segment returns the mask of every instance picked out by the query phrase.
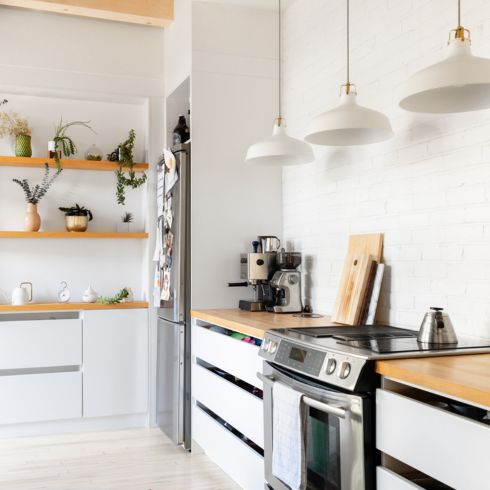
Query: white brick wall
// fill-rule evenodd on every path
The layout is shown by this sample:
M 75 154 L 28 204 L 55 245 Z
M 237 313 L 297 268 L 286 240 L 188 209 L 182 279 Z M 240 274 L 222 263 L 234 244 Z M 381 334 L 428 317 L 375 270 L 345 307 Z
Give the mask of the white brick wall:
M 388 266 L 380 303 L 379 320 L 399 325 L 417 328 L 428 306 L 445 306 L 450 313 L 458 333 L 490 338 L 490 110 L 457 115 L 419 115 L 405 112 L 398 107 L 397 90 L 410 73 L 441 59 L 448 31 L 456 26 L 456 0 L 351 0 L 351 79 L 357 86 L 359 103 L 385 112 L 390 118 L 396 135 L 391 141 L 366 147 L 327 149 L 315 146 L 316 162 L 306 166 L 285 169 L 283 175 L 284 207 L 284 239 L 304 254 L 305 294 L 317 310 L 331 312 L 350 233 L 385 232 L 385 261 Z M 301 136 L 311 117 L 337 104 L 340 84 L 345 81 L 345 0 L 297 0 L 284 12 L 284 65 L 285 113 L 291 134 Z M 462 17 L 463 25 L 471 30 L 474 54 L 490 57 L 490 2 L 486 0 L 464 0 Z

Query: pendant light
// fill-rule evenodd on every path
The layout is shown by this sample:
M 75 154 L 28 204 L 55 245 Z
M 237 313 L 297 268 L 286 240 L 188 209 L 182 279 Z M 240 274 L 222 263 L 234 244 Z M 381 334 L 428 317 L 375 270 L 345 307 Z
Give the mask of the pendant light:
M 279 32 L 279 80 L 278 101 L 279 113 L 274 125 L 272 137 L 266 140 L 256 143 L 249 147 L 247 153 L 245 161 L 251 163 L 263 165 L 284 166 L 305 164 L 314 161 L 314 156 L 311 147 L 303 141 L 293 138 L 287 135 L 285 127 L 285 121 L 282 115 L 282 90 L 281 47 L 281 0 L 278 0 Z
M 400 107 L 409 111 L 424 113 L 452 113 L 482 110 L 490 107 L 490 59 L 473 56 L 471 52 L 471 41 L 469 31 L 461 26 L 461 4 L 458 0 L 458 26 L 450 32 L 446 55 L 444 60 L 419 71 L 409 78 L 402 88 L 402 97 L 399 103 Z
M 383 114 L 357 104 L 356 100 L 357 92 L 354 85 L 350 81 L 350 9 L 349 0 L 347 0 L 347 62 L 346 83 L 341 86 L 340 104 L 335 108 L 317 116 L 311 121 L 307 129 L 306 141 L 313 144 L 331 146 L 345 146 L 371 144 L 389 139 L 393 134 L 389 119 Z

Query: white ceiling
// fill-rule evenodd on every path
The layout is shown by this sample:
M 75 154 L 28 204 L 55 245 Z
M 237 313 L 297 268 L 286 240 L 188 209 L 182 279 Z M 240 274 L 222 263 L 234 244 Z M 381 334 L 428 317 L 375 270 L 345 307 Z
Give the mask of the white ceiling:
M 196 1 L 205 2 L 239 6 L 255 8 L 267 10 L 277 10 L 278 4 L 278 0 L 193 0 Z M 282 0 L 282 9 L 286 8 L 296 0 Z

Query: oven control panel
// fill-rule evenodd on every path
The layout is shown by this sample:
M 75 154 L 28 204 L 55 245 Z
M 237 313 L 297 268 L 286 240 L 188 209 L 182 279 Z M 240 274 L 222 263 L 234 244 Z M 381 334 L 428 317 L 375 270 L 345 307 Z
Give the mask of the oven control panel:
M 366 362 L 364 359 L 356 358 L 343 353 L 329 352 L 315 349 L 298 343 L 292 342 L 271 333 L 267 332 L 260 350 L 260 356 L 269 361 L 291 369 L 295 371 L 315 378 L 324 382 L 350 390 L 355 389 L 357 381 Z
M 325 353 L 309 348 L 299 346 L 284 340 L 282 340 L 279 345 L 274 360 L 284 366 L 290 367 L 305 374 L 316 376 L 320 374 L 325 358 Z

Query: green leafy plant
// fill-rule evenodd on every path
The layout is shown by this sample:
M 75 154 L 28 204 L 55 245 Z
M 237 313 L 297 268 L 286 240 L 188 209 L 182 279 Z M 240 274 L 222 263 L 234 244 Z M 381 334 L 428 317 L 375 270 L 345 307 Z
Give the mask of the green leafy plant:
M 123 205 L 125 204 L 125 188 L 128 187 L 135 189 L 144 184 L 147 180 L 147 176 L 144 172 L 141 177 L 137 177 L 134 169 L 133 152 L 136 135 L 135 131 L 132 129 L 129 133 L 127 139 L 123 142 L 111 153 L 107 155 L 110 161 L 119 161 L 119 169 L 115 172 L 117 181 L 116 186 L 116 199 L 118 204 Z M 125 171 L 127 168 L 127 176 Z
M 121 220 L 124 223 L 131 223 L 134 221 L 134 217 L 133 213 L 129 212 L 126 212 L 122 215 Z
M 115 304 L 120 303 L 124 300 L 128 298 L 130 296 L 130 292 L 129 288 L 123 288 L 117 293 L 113 296 L 111 297 L 107 297 L 101 296 L 97 299 L 97 303 L 102 304 Z
M 27 203 L 36 204 L 43 198 L 51 186 L 54 180 L 58 177 L 62 170 L 63 169 L 58 169 L 54 175 L 50 176 L 50 171 L 48 163 L 45 163 L 45 169 L 43 178 L 40 184 L 38 184 L 31 188 L 27 179 L 19 180 L 21 179 L 13 179 L 13 182 L 17 183 L 22 189 L 25 195 L 25 199 Z
M 86 128 L 95 133 L 95 132 L 89 125 L 90 121 L 85 122 L 81 121 L 74 121 L 69 123 L 63 124 L 62 118 L 59 124 L 56 128 L 55 135 L 53 139 L 55 148 L 54 150 L 55 154 L 54 157 L 58 170 L 61 169 L 61 165 L 60 152 L 64 157 L 69 157 L 76 154 L 78 150 L 76 144 L 70 136 L 66 135 L 66 131 L 71 127 L 76 126 L 81 126 Z
M 59 207 L 59 210 L 65 213 L 65 216 L 87 216 L 89 217 L 89 221 L 92 221 L 93 217 L 93 216 L 92 212 L 84 207 L 77 204 L 73 205 L 75 206 L 67 207 Z
M 88 154 L 86 157 L 87 160 L 92 161 L 101 161 L 102 159 L 103 158 L 99 155 L 96 155 Z

